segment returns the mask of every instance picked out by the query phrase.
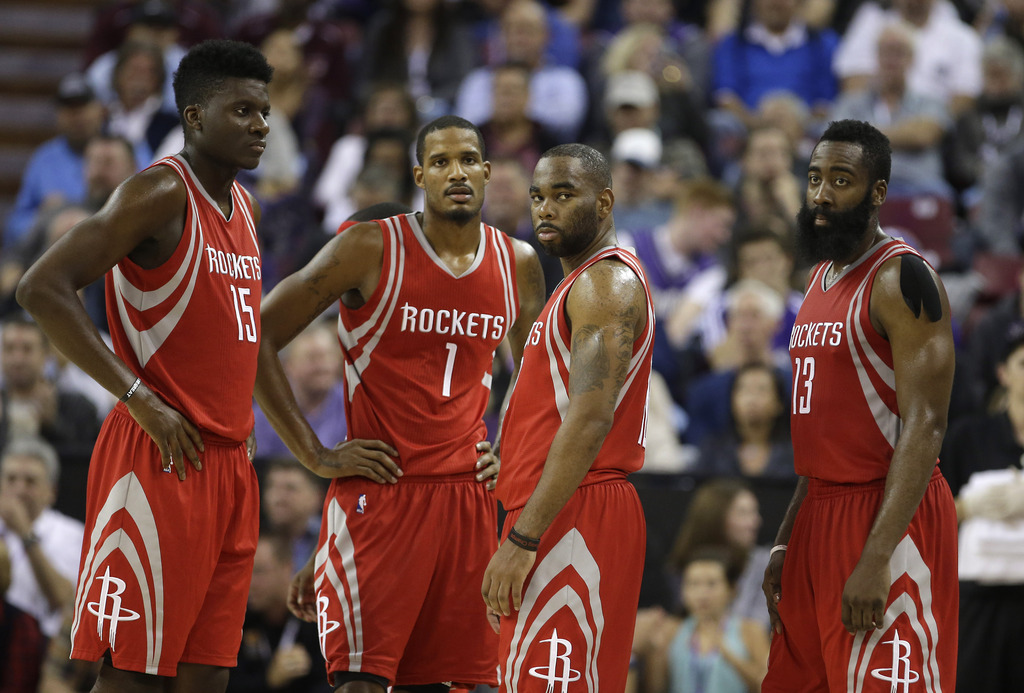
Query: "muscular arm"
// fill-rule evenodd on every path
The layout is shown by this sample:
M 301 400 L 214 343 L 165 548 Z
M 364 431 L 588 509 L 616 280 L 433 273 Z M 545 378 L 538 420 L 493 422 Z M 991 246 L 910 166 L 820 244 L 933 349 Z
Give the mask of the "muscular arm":
M 613 422 L 616 402 L 627 375 L 634 342 L 645 325 L 646 301 L 644 290 L 635 274 L 628 268 L 617 263 L 599 263 L 580 275 L 569 294 L 566 307 L 572 330 L 569 382 L 569 402 L 566 415 L 552 442 L 540 480 L 516 524 L 517 531 L 529 537 L 540 537 L 577 488 L 596 457 Z
M 540 480 L 515 525 L 516 532 L 529 537 L 540 537 L 577 488 L 596 457 L 613 422 L 616 402 L 627 375 L 635 339 L 646 324 L 646 295 L 636 275 L 628 268 L 616 262 L 599 262 L 580 275 L 567 298 L 566 308 L 572 327 L 568 409 L 550 447 Z M 535 553 L 526 551 L 506 541 L 498 549 L 486 571 L 482 590 L 489 608 L 506 615 L 511 614 L 508 597 L 511 593 L 514 609 L 521 605 L 523 583 L 535 558 Z
M 137 377 L 103 342 L 97 329 L 88 316 L 76 292 L 100 277 L 144 243 L 153 240 L 154 234 L 168 235 L 176 222 L 179 239 L 184 218 L 186 195 L 184 185 L 171 170 L 163 167 L 142 172 L 126 181 L 99 212 L 75 226 L 28 269 L 17 287 L 17 301 L 31 314 L 57 349 L 115 396 L 122 397 Z
M 302 269 L 281 281 L 261 304 L 261 339 L 254 396 L 282 440 L 301 463 L 316 473 L 325 476 L 345 475 L 339 465 L 345 466 L 343 461 L 327 459 L 330 452 L 321 443 L 300 409 L 285 375 L 278 352 L 345 293 L 356 289 L 364 298 L 371 295 L 379 279 L 382 263 L 383 243 L 379 224 L 372 222 L 355 225 L 334 238 Z M 367 450 L 368 458 L 350 461 L 365 472 L 355 472 L 382 482 L 396 480 L 392 474 L 401 472 L 383 453 L 397 454 L 388 446 L 374 440 L 373 450 Z M 389 465 L 390 472 L 376 468 L 381 464 Z M 357 447 L 368 441 L 348 441 Z
M 889 467 L 882 501 L 857 565 L 846 584 L 843 596 L 843 622 L 849 631 L 868 630 L 881 622 L 890 585 L 889 562 L 893 552 L 903 537 L 929 483 L 945 433 L 954 366 L 954 353 L 948 301 L 941 283 L 930 268 L 909 284 L 912 266 L 898 257 L 887 261 L 877 275 L 872 291 L 870 310 L 873 324 L 890 343 L 893 355 L 897 400 L 902 421 L 902 429 Z
M 137 377 L 104 343 L 85 310 L 76 292 L 100 277 L 126 257 L 143 267 L 157 267 L 170 257 L 181 238 L 187 195 L 183 181 L 168 167 L 156 167 L 135 175 L 122 184 L 98 213 L 77 225 L 55 244 L 26 272 L 18 286 L 17 300 L 32 315 L 56 348 L 112 394 L 119 397 L 126 393 Z M 175 464 L 180 480 L 185 478 L 184 457 L 188 457 L 197 469 L 201 467 L 197 450 L 203 450 L 201 438 L 193 425 L 143 384 L 128 402 L 128 410 L 160 449 L 164 469 Z

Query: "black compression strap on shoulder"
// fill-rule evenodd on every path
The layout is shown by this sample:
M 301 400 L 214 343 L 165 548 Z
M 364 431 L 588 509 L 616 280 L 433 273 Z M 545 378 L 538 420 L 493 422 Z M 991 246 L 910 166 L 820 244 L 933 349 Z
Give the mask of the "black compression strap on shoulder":
M 917 318 L 921 317 L 922 306 L 926 315 L 931 322 L 938 322 L 942 317 L 942 306 L 938 287 L 928 267 L 922 258 L 914 253 L 901 254 L 900 288 L 904 301 Z

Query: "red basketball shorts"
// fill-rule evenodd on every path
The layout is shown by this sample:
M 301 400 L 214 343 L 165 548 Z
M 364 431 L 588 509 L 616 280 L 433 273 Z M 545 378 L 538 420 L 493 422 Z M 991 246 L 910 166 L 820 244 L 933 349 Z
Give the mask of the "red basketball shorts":
M 90 462 L 85 536 L 75 602 L 71 658 L 97 661 L 109 648 L 115 668 L 174 677 L 179 662 L 234 667 L 239 647 L 258 532 L 258 485 L 243 444 L 218 445 L 204 439 L 203 471 L 188 467 L 185 482 L 174 473 L 163 473 L 158 447 L 119 404 L 104 422 Z
M 525 583 L 521 608 L 510 617 L 502 617 L 500 639 L 501 693 L 514 693 L 556 691 L 621 691 L 625 690 L 645 554 L 646 528 L 641 504 L 632 483 L 617 481 L 579 487 L 542 537 L 536 562 Z M 518 508 L 506 516 L 503 533 L 506 537 L 522 510 Z
M 772 638 L 768 673 L 762 685 L 762 693 L 888 693 L 892 691 L 953 692 L 955 684 L 958 628 L 957 525 L 953 500 L 945 479 L 935 472 L 905 536 L 895 550 L 890 563 L 891 586 L 882 627 L 851 636 L 841 623 L 842 594 L 847 580 L 858 561 L 883 496 L 884 481 L 863 485 L 840 485 L 812 480 L 795 522 L 784 563 L 779 611 L 784 631 Z
M 333 481 L 326 500 L 315 570 L 319 634 L 329 676 L 339 672 L 364 672 L 380 676 L 397 685 L 419 685 L 446 682 L 495 685 L 497 668 L 497 637 L 488 623 L 480 591 L 485 568 L 497 546 L 496 500 L 471 474 L 438 477 L 402 477 L 397 484 L 381 485 L 359 477 Z

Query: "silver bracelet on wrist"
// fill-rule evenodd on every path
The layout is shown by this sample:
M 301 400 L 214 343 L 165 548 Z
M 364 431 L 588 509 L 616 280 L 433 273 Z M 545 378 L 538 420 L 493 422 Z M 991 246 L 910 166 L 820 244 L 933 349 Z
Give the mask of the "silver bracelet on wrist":
M 126 403 L 132 396 L 134 394 L 141 384 L 141 378 L 137 377 L 134 382 L 126 393 L 118 399 L 123 403 Z

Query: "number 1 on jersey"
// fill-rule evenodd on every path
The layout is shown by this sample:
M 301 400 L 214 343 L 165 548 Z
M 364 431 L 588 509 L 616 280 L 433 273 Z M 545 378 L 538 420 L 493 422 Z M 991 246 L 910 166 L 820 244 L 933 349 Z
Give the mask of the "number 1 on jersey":
M 815 372 L 815 361 L 813 357 L 807 357 L 803 359 L 796 357 L 793 371 L 794 379 L 792 401 L 792 414 L 806 414 L 811 412 L 811 397 Z
M 445 345 L 448 352 L 444 375 L 444 380 L 441 394 L 445 397 L 450 397 L 451 391 L 451 382 L 455 357 L 457 350 L 457 345 L 449 342 Z

